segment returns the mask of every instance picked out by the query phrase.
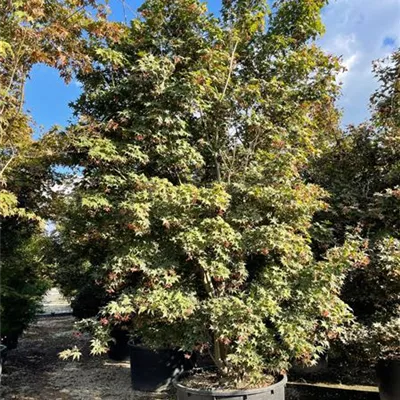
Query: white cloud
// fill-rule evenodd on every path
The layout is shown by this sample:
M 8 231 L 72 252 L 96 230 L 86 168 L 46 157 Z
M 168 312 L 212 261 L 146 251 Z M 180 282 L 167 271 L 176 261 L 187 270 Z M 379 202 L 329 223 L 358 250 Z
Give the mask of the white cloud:
M 336 51 L 349 53 L 354 50 L 354 48 L 357 44 L 356 36 L 354 33 L 346 35 L 341 33 L 339 33 L 334 37 L 332 45 L 334 51 L 335 50 Z
M 319 43 L 329 52 L 342 57 L 342 61 L 347 70 L 338 77 L 343 84 L 343 95 L 338 105 L 344 109 L 344 123 L 358 123 L 369 117 L 368 106 L 369 98 L 376 87 L 377 83 L 371 71 L 373 60 L 388 56 L 400 43 L 400 0 L 335 0 L 323 10 L 323 19 L 326 26 L 326 34 Z
M 78 79 L 73 79 L 72 82 L 72 84 L 80 89 L 84 88 L 83 87 L 82 83 L 77 80 Z

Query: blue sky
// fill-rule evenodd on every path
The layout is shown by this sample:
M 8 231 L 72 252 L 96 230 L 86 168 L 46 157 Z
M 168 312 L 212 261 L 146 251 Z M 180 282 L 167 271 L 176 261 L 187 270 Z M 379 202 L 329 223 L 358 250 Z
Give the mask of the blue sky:
M 358 123 L 369 117 L 368 106 L 369 97 L 377 85 L 371 71 L 371 64 L 373 60 L 387 56 L 396 48 L 400 46 L 400 0 L 333 0 L 323 11 L 323 17 L 326 27 L 326 34 L 320 41 L 321 46 L 329 52 L 341 56 L 348 71 L 342 74 L 339 78 L 343 85 L 342 96 L 338 104 L 343 110 L 343 124 Z M 26 101 L 25 108 L 29 110 L 37 124 L 46 130 L 55 124 L 65 126 L 71 117 L 71 111 L 67 105 L 78 97 L 80 89 L 76 82 L 67 85 L 60 79 L 56 70 L 40 65 L 33 67 L 26 89 Z M 123 20 L 124 14 L 120 0 L 111 0 L 111 7 L 112 11 L 111 20 Z M 209 10 L 217 14 L 220 7 L 220 1 L 208 0 Z M 131 9 L 135 9 L 141 3 L 136 0 L 125 0 Z M 130 10 L 126 9 L 127 18 L 131 18 L 133 14 Z

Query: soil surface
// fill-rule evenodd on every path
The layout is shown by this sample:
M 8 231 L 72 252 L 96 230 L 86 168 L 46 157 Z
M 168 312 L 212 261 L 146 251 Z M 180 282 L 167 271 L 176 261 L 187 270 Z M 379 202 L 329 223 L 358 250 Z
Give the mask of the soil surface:
M 208 390 L 227 391 L 232 391 L 240 389 L 246 390 L 250 389 L 254 389 L 257 387 L 246 388 L 248 387 L 230 387 L 224 384 L 223 380 L 214 373 L 208 371 L 204 371 L 194 375 L 190 374 L 186 377 L 181 380 L 181 383 L 185 386 L 196 389 Z M 273 376 L 266 376 L 265 383 L 258 387 L 266 387 L 276 382 Z
M 60 317 L 42 317 L 21 337 L 18 347 L 8 353 L 1 378 L 0 398 L 6 400 L 109 400 L 113 399 L 126 400 L 141 398 L 144 400 L 157 397 L 166 397 L 166 395 L 155 394 L 133 391 L 131 387 L 129 361 L 118 362 L 110 360 L 107 356 L 101 357 L 94 357 L 89 355 L 89 338 L 85 336 L 78 336 L 73 328 L 74 318 L 70 316 Z M 63 361 L 59 359 L 58 353 L 75 345 L 82 349 L 83 357 L 78 361 Z

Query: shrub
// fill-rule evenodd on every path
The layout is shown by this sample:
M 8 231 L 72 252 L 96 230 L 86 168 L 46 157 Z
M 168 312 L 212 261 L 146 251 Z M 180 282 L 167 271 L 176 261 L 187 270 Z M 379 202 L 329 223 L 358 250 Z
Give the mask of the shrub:
M 28 325 L 35 319 L 36 315 L 41 309 L 41 301 L 45 292 L 50 287 L 46 272 L 47 266 L 43 259 L 45 244 L 46 239 L 39 233 L 30 233 L 32 222 L 20 221 L 16 230 L 15 221 L 2 220 L 1 245 L 2 253 L 0 312 L 1 322 L 1 340 L 10 350 L 17 346 L 18 338 Z

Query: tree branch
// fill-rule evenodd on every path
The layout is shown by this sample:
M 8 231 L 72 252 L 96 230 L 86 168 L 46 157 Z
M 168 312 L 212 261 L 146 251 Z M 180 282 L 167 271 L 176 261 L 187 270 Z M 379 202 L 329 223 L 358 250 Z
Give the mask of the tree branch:
M 16 154 L 13 150 L 13 153 L 2 169 L 1 168 L 0 174 L 0 178 L 1 178 L 4 172 L 7 168 L 13 159 L 15 158 Z
M 233 70 L 235 53 L 239 42 L 239 40 L 238 39 L 235 43 L 232 53 L 230 62 L 230 66 L 228 75 L 223 91 L 219 100 L 220 100 L 221 102 L 224 97 L 228 86 L 230 81 L 232 72 Z

